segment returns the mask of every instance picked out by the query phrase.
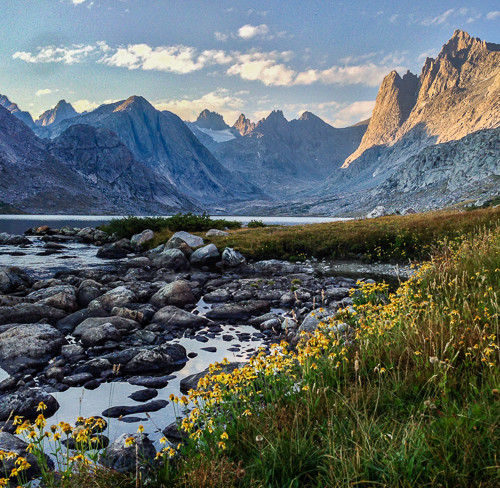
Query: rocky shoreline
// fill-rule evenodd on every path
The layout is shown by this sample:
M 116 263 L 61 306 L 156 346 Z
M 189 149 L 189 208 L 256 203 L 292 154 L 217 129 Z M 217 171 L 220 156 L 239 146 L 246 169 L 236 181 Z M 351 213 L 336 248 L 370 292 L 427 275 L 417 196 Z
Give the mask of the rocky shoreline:
M 90 390 L 108 382 L 127 382 L 144 388 L 136 393 L 134 406 L 113 405 L 101 413 L 106 418 L 126 418 L 138 413 L 160 411 L 169 401 L 154 399 L 173 377 L 172 373 L 181 369 L 196 355 L 174 341 L 187 336 L 202 344 L 219 337 L 238 353 L 242 344 L 255 342 L 265 348 L 282 339 L 295 344 L 301 331 L 312 332 L 320 320 L 334 314 L 338 308 L 351 306 L 349 290 L 357 285 L 355 279 L 318 275 L 312 262 L 296 263 L 272 260 L 249 263 L 235 250 L 227 248 L 221 254 L 213 244 L 205 245 L 201 237 L 178 231 L 165 245 L 147 252 L 140 251 L 144 242 L 152 237 L 152 231 L 146 231 L 130 240 L 116 238 L 94 229 L 79 230 L 38 228 L 28 233 L 43 236 L 48 244 L 77 239 L 100 246 L 97 251 L 102 257 L 117 259 L 114 269 L 71 269 L 59 272 L 51 278 L 35 281 L 23 270 L 13 267 L 0 267 L 0 366 L 10 375 L 0 383 L 0 430 L 3 436 L 14 431 L 13 414 L 33 419 L 37 416 L 36 407 L 41 400 L 47 405 L 47 417 L 60 407 L 52 394 L 75 386 Z M 183 392 L 196 387 L 201 372 L 183 379 L 180 386 Z M 241 331 L 242 326 L 252 326 L 255 332 Z M 232 325 L 232 333 L 227 333 L 226 325 Z M 109 449 L 115 449 L 120 436 Z M 348 336 L 349 330 L 338 331 Z

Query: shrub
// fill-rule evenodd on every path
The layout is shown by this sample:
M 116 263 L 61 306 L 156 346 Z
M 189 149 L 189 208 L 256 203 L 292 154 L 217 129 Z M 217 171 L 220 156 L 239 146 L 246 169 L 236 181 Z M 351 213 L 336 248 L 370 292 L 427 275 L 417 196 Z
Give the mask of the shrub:
M 266 224 L 261 220 L 252 220 L 248 222 L 247 227 L 250 228 L 259 228 L 266 227 Z
M 99 228 L 109 234 L 115 233 L 118 237 L 125 238 L 129 238 L 141 232 L 146 229 L 150 229 L 156 232 L 167 230 L 174 232 L 183 230 L 189 232 L 206 231 L 213 228 L 221 230 L 225 228 L 236 229 L 241 227 L 241 223 L 237 221 L 230 221 L 222 219 L 213 219 L 206 213 L 200 214 L 194 214 L 190 213 L 179 213 L 169 217 L 142 217 L 130 216 L 125 218 L 113 219 L 107 224 Z

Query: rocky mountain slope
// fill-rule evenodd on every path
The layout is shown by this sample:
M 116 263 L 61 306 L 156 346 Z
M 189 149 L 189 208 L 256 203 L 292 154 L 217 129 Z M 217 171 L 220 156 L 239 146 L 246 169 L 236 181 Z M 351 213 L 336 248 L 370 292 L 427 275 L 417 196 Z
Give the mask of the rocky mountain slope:
M 167 182 L 159 181 L 153 172 L 135 160 L 130 152 L 112 131 L 85 126 L 79 126 L 69 129 L 51 142 L 37 137 L 29 127 L 4 108 L 0 106 L 0 200 L 28 212 L 119 214 L 126 213 L 167 213 L 184 208 L 196 210 L 197 206 L 182 196 Z
M 15 116 L 20 120 L 24 122 L 30 128 L 34 129 L 36 126 L 30 113 L 25 111 L 21 111 L 16 103 L 11 102 L 5 95 L 0 95 L 0 105 L 8 110 Z
M 142 162 L 160 177 L 165 178 L 183 194 L 194 200 L 206 205 L 223 204 L 230 201 L 250 199 L 256 194 L 263 196 L 254 186 L 233 175 L 217 161 L 207 148 L 201 144 L 180 118 L 170 112 L 159 112 L 144 97 L 134 96 L 126 100 L 101 106 L 94 111 L 64 120 L 52 129 L 50 133 L 53 138 L 71 125 L 82 124 L 109 129 L 116 133 L 120 139 L 130 150 L 138 161 Z
M 313 186 L 333 172 L 338 171 L 345 157 L 357 147 L 366 129 L 366 125 L 341 129 L 334 128 L 310 112 L 304 112 L 299 119 L 288 121 L 280 110 L 274 112 L 254 125 L 241 114 L 234 127 L 238 128 L 239 136 L 229 141 L 223 142 L 211 147 L 214 156 L 231 171 L 239 173 L 249 181 L 255 182 L 268 194 L 278 198 L 283 198 L 295 193 L 299 190 Z
M 64 100 L 60 100 L 57 105 L 53 108 L 46 111 L 35 121 L 35 124 L 40 127 L 45 127 L 50 125 L 57 124 L 66 119 L 77 116 L 78 114 L 71 104 L 68 103 Z

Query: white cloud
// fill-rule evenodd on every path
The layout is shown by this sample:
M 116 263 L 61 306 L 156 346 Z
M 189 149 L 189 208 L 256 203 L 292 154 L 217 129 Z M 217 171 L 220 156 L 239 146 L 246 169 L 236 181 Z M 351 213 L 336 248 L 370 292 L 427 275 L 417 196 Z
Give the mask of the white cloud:
M 105 42 L 97 42 L 99 43 L 89 45 L 75 44 L 66 47 L 62 46 L 47 46 L 39 48 L 37 53 L 35 54 L 31 52 L 19 51 L 15 52 L 12 57 L 29 63 L 62 63 L 71 65 L 72 64 L 80 63 L 90 56 L 100 53 L 106 52 L 110 49 Z
M 39 97 L 42 96 L 54 93 L 59 91 L 59 89 L 50 89 L 46 88 L 48 89 L 40 89 L 34 94 Z
M 228 34 L 217 31 L 213 33 L 215 34 L 214 35 L 215 39 L 221 42 L 225 42 L 229 39 L 229 35 Z
M 115 102 L 119 100 L 106 100 L 102 102 L 89 101 L 88 99 L 82 99 L 70 103 L 76 111 L 80 113 L 85 112 L 89 112 L 95 109 L 104 104 L 110 104 Z
M 360 84 L 366 86 L 379 86 L 384 76 L 394 68 L 386 65 L 377 65 L 373 63 L 367 63 L 362 65 L 344 66 L 333 66 L 330 68 L 322 70 L 309 70 L 298 74 L 294 82 L 295 85 L 309 85 L 318 82 L 324 84 L 330 84 L 347 85 Z
M 491 11 L 487 13 L 486 18 L 488 20 L 495 20 L 498 18 L 500 18 L 500 11 Z
M 448 9 L 448 10 L 441 14 L 435 17 L 427 18 L 423 20 L 422 20 L 421 24 L 425 26 L 438 25 L 440 25 L 446 22 L 449 17 L 455 12 L 455 9 Z
M 296 72 L 292 69 L 278 61 L 283 58 L 288 59 L 290 55 L 289 51 L 281 53 L 275 51 L 270 53 L 254 52 L 247 54 L 241 54 L 237 56 L 236 63 L 228 68 L 227 74 L 232 75 L 237 75 L 246 80 L 254 81 L 258 80 L 267 86 L 287 86 L 292 85 Z
M 334 113 L 334 118 L 331 123 L 337 127 L 345 127 L 356 123 L 371 117 L 372 112 L 375 105 L 375 101 L 357 101 L 350 104 Z
M 124 67 L 131 70 L 136 69 L 163 71 L 173 72 L 180 74 L 184 74 L 199 70 L 208 65 L 221 64 L 227 64 L 232 60 L 231 56 L 227 55 L 225 51 L 219 50 L 206 50 L 200 53 L 195 48 L 187 46 L 169 46 L 153 48 L 146 44 L 136 44 L 121 48 L 116 49 L 113 54 L 108 54 L 99 61 L 109 66 Z
M 269 30 L 268 26 L 266 24 L 262 24 L 257 26 L 249 25 L 251 24 L 246 24 L 238 29 L 238 36 L 243 39 L 248 40 L 254 38 L 260 38 L 264 37 L 268 34 Z
M 208 93 L 199 98 L 187 98 L 179 100 L 157 101 L 152 104 L 159 110 L 167 110 L 177 114 L 182 120 L 195 120 L 202 110 L 207 109 L 220 113 L 224 118 L 227 124 L 232 125 L 236 120 L 240 113 L 243 106 L 243 100 L 238 97 L 229 95 L 227 90 L 223 89 L 219 89 Z
M 74 5 L 79 5 L 85 2 L 87 0 L 71 0 L 71 3 Z
M 389 18 L 389 22 L 394 23 L 396 22 L 399 16 L 399 14 L 394 14 Z

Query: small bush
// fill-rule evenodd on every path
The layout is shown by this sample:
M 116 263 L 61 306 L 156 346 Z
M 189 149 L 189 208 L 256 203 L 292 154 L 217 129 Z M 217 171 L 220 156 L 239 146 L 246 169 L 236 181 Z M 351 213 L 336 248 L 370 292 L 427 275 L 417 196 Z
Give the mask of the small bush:
M 251 220 L 247 225 L 248 228 L 259 228 L 266 227 L 266 224 L 261 220 Z
M 106 225 L 101 226 L 100 229 L 110 234 L 114 233 L 121 238 L 129 238 L 147 229 L 150 229 L 156 232 L 167 230 L 174 232 L 183 230 L 189 232 L 206 231 L 213 228 L 221 230 L 225 228 L 236 229 L 241 227 L 241 223 L 237 221 L 230 221 L 222 219 L 213 219 L 206 213 L 200 214 L 202 215 L 190 213 L 179 213 L 169 217 L 142 217 L 130 216 L 125 218 L 113 219 Z

